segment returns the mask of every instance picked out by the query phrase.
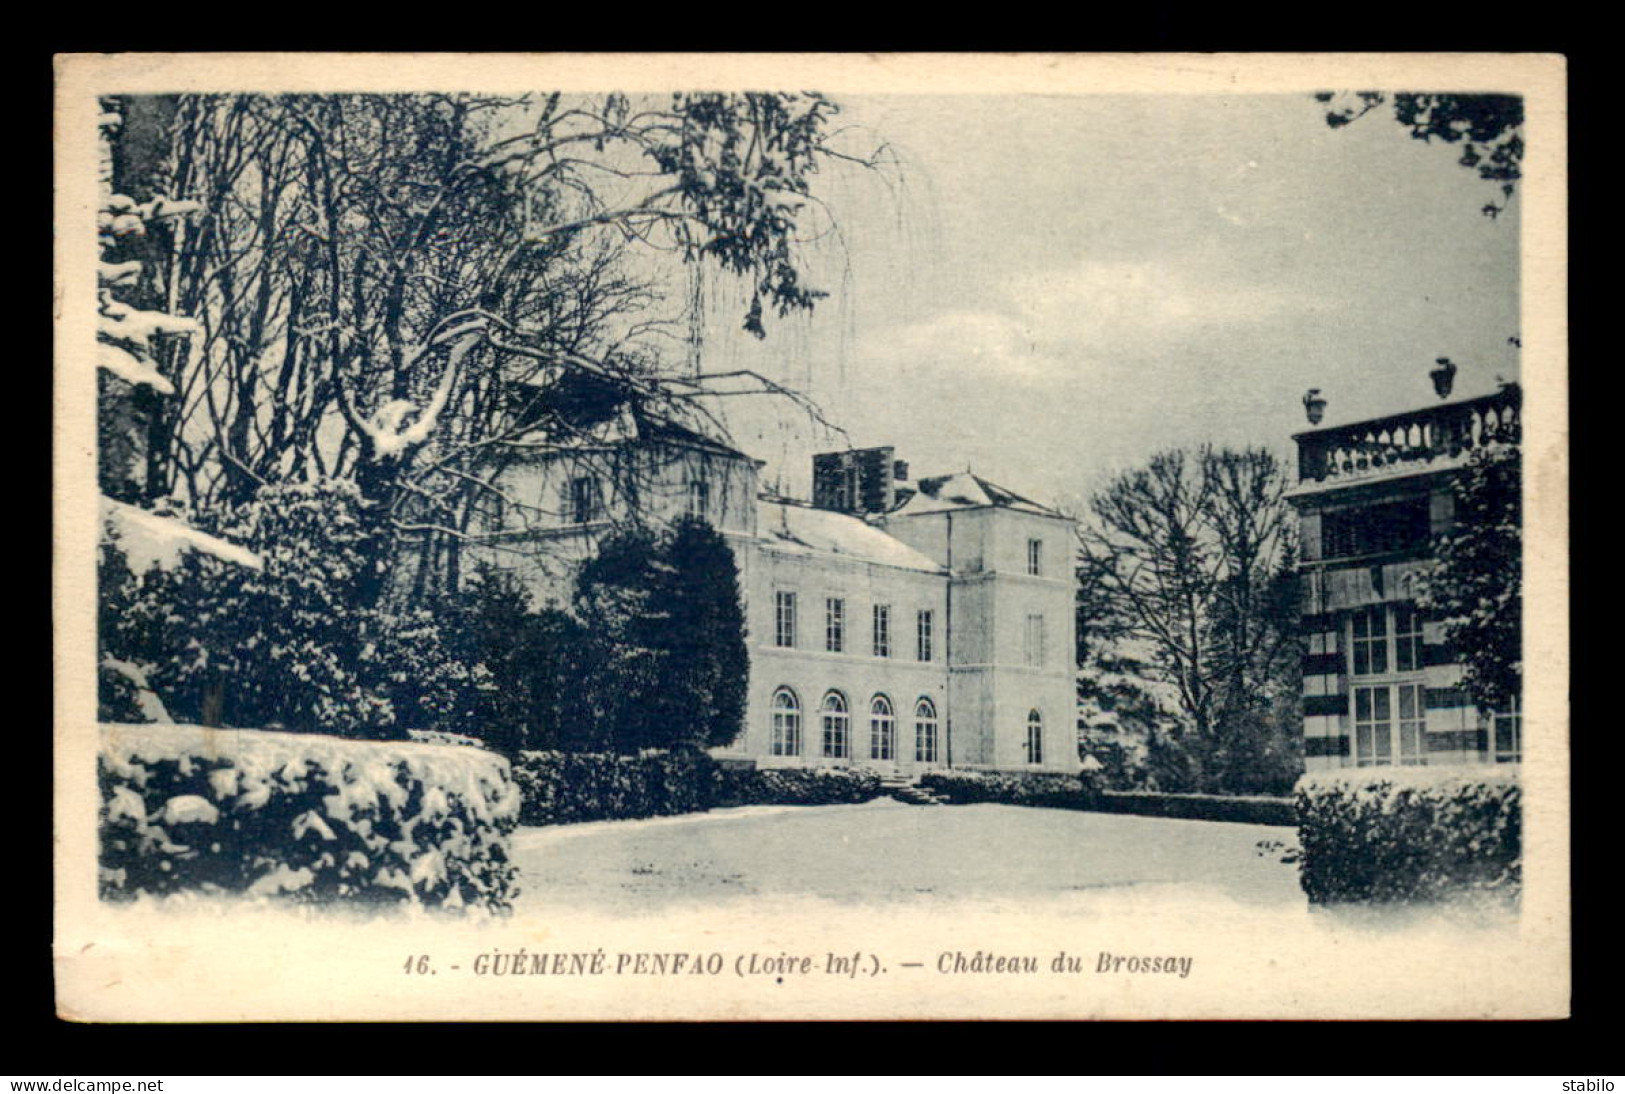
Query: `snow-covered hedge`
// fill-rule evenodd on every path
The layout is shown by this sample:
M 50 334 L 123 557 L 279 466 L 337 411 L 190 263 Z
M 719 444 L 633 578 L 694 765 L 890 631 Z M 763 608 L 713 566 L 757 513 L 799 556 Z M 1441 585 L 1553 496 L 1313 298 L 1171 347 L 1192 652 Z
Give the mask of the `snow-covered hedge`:
M 1258 796 L 1102 791 L 1090 777 L 1044 772 L 985 772 L 962 770 L 929 772 L 920 779 L 921 786 L 952 804 L 989 803 L 1058 808 L 1183 819 L 1281 825 L 1296 823 L 1292 799 Z
M 275 896 L 301 901 L 408 902 L 429 907 L 506 910 L 516 892 L 508 841 L 519 817 L 519 796 L 506 760 L 483 749 L 181 725 L 103 725 L 100 755 L 100 892 L 111 900 L 189 891 Z
M 520 821 L 528 825 L 564 824 L 600 820 L 627 819 L 705 811 L 712 808 L 767 804 L 786 805 L 856 804 L 881 796 L 880 778 L 872 772 L 844 769 L 759 769 L 744 767 L 723 767 L 701 752 L 651 752 L 636 756 L 548 751 L 521 751 L 513 770 L 524 799 Z
M 820 768 L 808 769 L 778 768 L 774 769 L 728 769 L 721 772 L 719 804 L 728 806 L 751 805 L 794 805 L 859 804 L 880 796 L 883 788 L 879 776 L 870 771 L 838 768 Z
M 1381 902 L 1447 898 L 1474 894 L 1515 900 L 1521 888 L 1521 797 L 1516 767 L 1454 766 L 1339 770 L 1303 776 L 1295 790 L 1301 849 L 1301 883 L 1312 903 Z
M 1103 791 L 1086 807 L 1101 812 L 1182 819 L 1284 826 L 1296 825 L 1297 821 L 1293 798 L 1264 795 L 1232 795 L 1167 793 L 1143 791 Z
M 635 756 L 549 751 L 521 751 L 514 767 L 515 780 L 523 797 L 521 822 L 528 825 L 564 824 L 598 820 L 625 819 L 703 811 L 712 807 L 717 801 L 717 767 L 708 755 L 696 752 L 658 752 Z
M 1090 807 L 1097 796 L 1087 790 L 1078 776 L 1055 773 L 999 773 L 962 770 L 945 770 L 925 773 L 920 780 L 921 786 L 954 804 L 990 803 L 1082 809 Z

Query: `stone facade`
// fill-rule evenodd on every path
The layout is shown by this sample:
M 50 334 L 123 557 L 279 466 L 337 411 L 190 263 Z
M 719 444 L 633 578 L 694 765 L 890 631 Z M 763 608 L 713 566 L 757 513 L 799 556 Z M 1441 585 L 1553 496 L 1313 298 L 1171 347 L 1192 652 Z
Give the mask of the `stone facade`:
M 746 725 L 739 739 L 716 754 L 769 766 L 855 766 L 906 776 L 937 767 L 1076 772 L 1072 521 L 1056 512 L 968 473 L 907 484 L 907 469 L 887 448 L 821 455 L 814 461 L 820 506 L 759 492 L 758 461 L 702 436 L 665 426 L 634 423 L 603 442 L 543 451 L 505 467 L 497 479 L 512 504 L 495 508 L 487 520 L 486 559 L 522 576 L 540 603 L 564 603 L 573 571 L 607 531 L 633 516 L 659 525 L 691 513 L 712 522 L 735 551 L 745 601 L 751 669 Z
M 1299 482 L 1287 496 L 1300 518 L 1301 629 L 1305 637 L 1303 704 L 1306 768 L 1309 772 L 1353 766 L 1520 762 L 1522 717 L 1517 710 L 1481 715 L 1461 686 L 1462 670 L 1437 624 L 1417 608 L 1418 580 L 1430 557 L 1432 540 L 1455 526 L 1453 479 L 1474 448 L 1518 441 L 1520 392 L 1514 384 L 1495 394 L 1369 421 L 1308 431 L 1294 436 L 1299 448 Z

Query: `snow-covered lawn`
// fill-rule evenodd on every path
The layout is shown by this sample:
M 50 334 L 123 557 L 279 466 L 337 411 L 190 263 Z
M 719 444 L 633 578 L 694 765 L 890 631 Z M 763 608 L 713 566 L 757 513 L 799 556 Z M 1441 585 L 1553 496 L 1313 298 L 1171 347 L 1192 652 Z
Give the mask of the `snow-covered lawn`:
M 621 915 L 653 914 L 676 905 L 802 896 L 849 904 L 885 904 L 899 901 L 1050 902 L 1083 905 L 1100 898 L 1118 904 L 1123 890 L 1206 892 L 1228 904 L 1304 908 L 1295 867 L 1256 850 L 1260 840 L 1296 842 L 1294 829 L 992 805 L 916 808 L 888 798 L 854 806 L 756 807 L 653 820 L 520 829 L 513 848 L 521 873 L 520 910 L 586 910 Z
M 912 807 L 886 799 L 859 806 L 753 807 L 669 818 L 521 829 L 514 840 L 522 893 L 512 916 L 435 917 L 410 909 L 286 907 L 237 899 L 95 907 L 99 922 L 58 940 L 58 952 L 78 955 L 77 981 L 111 1020 L 321 1017 L 323 1012 L 386 1019 L 465 1017 L 726 1019 L 831 1017 L 1076 1018 L 1530 1017 L 1565 1013 L 1567 948 L 1542 916 L 1493 923 L 1432 911 L 1365 910 L 1352 916 L 1309 910 L 1292 866 L 1256 851 L 1259 840 L 1291 842 L 1292 829 L 1000 806 Z M 603 955 L 604 975 L 533 975 L 536 956 Z M 1037 970 L 1015 976 L 959 967 L 978 956 L 1030 958 Z M 688 954 L 690 973 L 643 975 L 628 959 Z M 1181 974 L 1136 974 L 1101 965 L 1129 958 L 1174 960 Z M 527 975 L 478 975 L 475 960 L 526 960 Z M 835 956 L 861 955 L 865 975 L 828 972 Z M 430 954 L 439 975 L 403 974 L 403 961 Z M 750 970 L 745 960 L 807 960 L 809 968 Z M 695 977 L 695 954 L 718 962 L 718 973 Z

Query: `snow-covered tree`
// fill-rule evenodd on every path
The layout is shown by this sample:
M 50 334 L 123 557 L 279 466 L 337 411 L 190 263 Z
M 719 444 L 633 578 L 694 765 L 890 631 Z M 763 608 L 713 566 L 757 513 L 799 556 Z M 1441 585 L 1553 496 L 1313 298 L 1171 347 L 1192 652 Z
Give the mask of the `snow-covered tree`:
M 400 738 L 413 728 L 465 733 L 474 728 L 490 674 L 449 649 L 438 620 L 424 609 L 388 610 L 356 604 L 356 590 L 370 555 L 359 493 L 352 483 L 265 486 L 251 501 L 228 512 L 217 530 L 222 537 L 247 544 L 263 564 L 251 570 L 202 553 L 188 553 L 174 566 L 127 575 L 104 593 L 113 606 L 103 624 L 109 641 L 145 667 L 147 680 L 175 716 L 200 724 L 316 731 L 351 737 Z
M 146 478 L 146 425 L 156 398 L 175 396 L 176 386 L 160 367 L 162 360 L 190 347 L 200 330 L 194 321 L 159 308 L 137 306 L 154 291 L 146 279 L 146 265 L 131 253 L 153 228 L 198 212 L 198 204 L 156 196 L 143 203 L 115 191 L 112 137 L 124 123 L 121 114 L 108 108 L 99 115 L 97 270 L 98 466 L 103 531 L 101 556 L 100 713 L 105 720 L 164 720 L 168 715 L 145 676 L 150 663 L 131 659 L 116 640 L 117 604 L 140 575 L 178 566 L 183 556 L 196 551 L 238 567 L 259 568 L 255 554 L 190 526 L 167 503 L 145 509 L 133 503 L 152 494 Z
M 1453 530 L 1438 540 L 1433 564 L 1423 581 L 1419 602 L 1424 610 L 1443 623 L 1444 637 L 1463 664 L 1463 684 L 1482 711 L 1506 710 L 1522 691 L 1522 566 L 1521 449 L 1516 443 L 1475 449 L 1453 486 L 1456 513 Z
M 683 289 L 709 267 L 741 280 L 749 293 L 743 324 L 760 336 L 771 314 L 810 308 L 820 294 L 805 284 L 797 240 L 827 230 L 827 216 L 811 191 L 819 165 L 842 157 L 830 140 L 834 105 L 817 94 L 682 94 L 668 96 L 290 95 L 185 96 L 171 102 L 162 185 L 205 205 L 169 262 L 169 282 L 182 313 L 198 317 L 204 335 L 175 382 L 181 397 L 169 407 L 158 473 L 199 507 L 242 503 L 263 483 L 336 477 L 358 483 L 368 518 L 384 533 L 360 595 L 373 602 L 404 582 L 395 569 L 405 553 L 416 565 L 407 587 L 456 586 L 461 542 L 513 443 L 536 447 L 535 415 L 514 401 L 520 389 L 543 397 L 562 378 L 586 375 L 671 416 L 704 422 L 711 397 L 783 390 L 746 372 L 716 377 L 662 368 L 668 345 L 681 344 Z

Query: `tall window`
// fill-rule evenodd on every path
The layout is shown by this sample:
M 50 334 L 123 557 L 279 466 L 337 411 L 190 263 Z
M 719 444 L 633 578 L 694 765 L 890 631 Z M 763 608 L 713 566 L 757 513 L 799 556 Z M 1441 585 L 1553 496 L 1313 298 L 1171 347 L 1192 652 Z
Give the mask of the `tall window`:
M 780 688 L 774 695 L 772 703 L 772 720 L 771 753 L 777 756 L 795 756 L 801 754 L 801 712 L 799 702 L 794 693 L 787 688 Z
M 1511 700 L 1507 710 L 1495 712 L 1492 716 L 1492 727 L 1494 755 L 1496 763 L 1521 763 L 1521 700 L 1515 696 Z
M 708 480 L 702 477 L 697 477 L 690 480 L 688 485 L 687 514 L 692 517 L 703 520 L 709 519 L 710 501 L 710 484 Z
M 1024 638 L 1024 659 L 1027 666 L 1039 667 L 1045 664 L 1045 635 L 1044 616 L 1037 614 L 1026 616 L 1026 626 Z
M 1353 754 L 1356 766 L 1419 765 L 1427 764 L 1425 688 L 1421 676 L 1424 670 L 1422 615 L 1413 603 L 1403 602 L 1362 608 L 1352 613 L 1349 626 L 1349 670 L 1357 685 L 1352 689 L 1354 733 Z
M 597 480 L 589 476 L 571 478 L 569 488 L 569 516 L 573 523 L 582 524 L 597 520 L 600 514 L 599 496 Z
M 844 651 L 844 629 L 845 621 L 844 598 L 826 598 L 826 649 L 829 652 L 839 653 Z
M 839 692 L 831 691 L 825 697 L 822 710 L 823 752 L 824 757 L 845 758 L 850 756 L 849 739 L 850 717 L 846 700 Z
M 1042 550 L 1043 546 L 1041 539 L 1031 538 L 1027 540 L 1027 574 L 1041 577 L 1043 570 Z
M 1041 764 L 1043 760 L 1043 721 L 1040 713 L 1034 708 L 1027 717 L 1026 744 L 1026 762 L 1030 764 Z
M 1425 691 L 1421 684 L 1404 684 L 1391 686 L 1358 686 L 1353 689 L 1356 764 L 1361 767 L 1395 765 L 1416 766 L 1425 764 Z
M 783 590 L 775 592 L 775 644 L 782 648 L 793 648 L 796 644 L 796 592 Z
M 938 763 L 938 724 L 937 713 L 933 703 L 927 698 L 921 698 L 917 703 L 914 714 L 915 722 L 915 761 L 923 763 Z
M 933 658 L 933 612 L 929 610 L 922 610 L 917 613 L 917 660 L 924 662 L 930 662 Z
M 891 657 L 890 636 L 890 606 L 883 604 L 875 604 L 873 608 L 873 655 L 879 657 Z
M 870 760 L 890 761 L 894 758 L 895 720 L 891 703 L 884 695 L 875 695 L 871 705 L 870 734 Z
M 1358 676 L 1387 674 L 1388 668 L 1387 619 L 1385 607 L 1381 605 L 1357 610 L 1352 616 L 1352 674 Z
M 1392 609 L 1394 640 L 1395 672 L 1406 673 L 1422 671 L 1424 667 L 1423 654 L 1423 631 L 1421 614 L 1412 603 L 1394 604 Z

